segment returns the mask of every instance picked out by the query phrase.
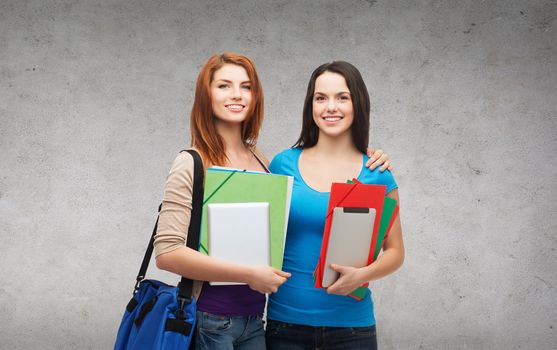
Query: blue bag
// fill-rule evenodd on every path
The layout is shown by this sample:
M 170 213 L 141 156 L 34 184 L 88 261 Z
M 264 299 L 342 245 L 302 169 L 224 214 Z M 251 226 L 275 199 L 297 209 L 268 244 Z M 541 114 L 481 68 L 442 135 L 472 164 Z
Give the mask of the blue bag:
M 133 296 L 126 307 L 117 335 L 114 350 L 155 350 L 189 349 L 194 334 L 196 319 L 196 300 L 192 297 L 193 281 L 183 277 L 177 286 L 171 286 L 159 281 L 144 279 L 152 255 L 154 239 L 158 224 L 158 218 L 156 223 L 135 284 Z M 193 249 L 198 250 L 201 221 L 201 212 L 203 196 L 203 180 L 204 172 L 200 156 L 195 150 L 186 150 L 194 157 L 194 179 L 192 199 L 192 210 L 186 245 Z
M 115 349 L 188 349 L 194 331 L 196 312 L 195 299 L 183 300 L 183 307 L 178 298 L 178 288 L 153 280 L 142 280 L 134 297 L 130 302 L 131 306 L 125 313 L 118 334 Z

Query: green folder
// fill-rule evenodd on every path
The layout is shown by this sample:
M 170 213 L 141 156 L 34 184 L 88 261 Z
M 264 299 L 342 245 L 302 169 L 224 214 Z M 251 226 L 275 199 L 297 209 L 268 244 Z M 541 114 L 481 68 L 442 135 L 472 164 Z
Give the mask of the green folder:
M 377 261 L 376 260 L 382 247 L 385 236 L 390 223 L 397 204 L 396 200 L 388 197 L 385 197 L 383 206 L 383 210 L 380 221 L 380 226 L 378 231 L 378 235 L 375 248 L 373 261 Z M 364 299 L 367 287 L 359 287 L 349 295 L 358 299 Z
M 376 243 L 373 261 L 376 261 L 383 244 L 386 234 L 394 212 L 398 202 L 394 199 L 389 197 L 385 197 L 383 209 L 383 213 L 380 222 L 380 226 L 378 234 L 377 242 Z
M 289 176 L 265 173 L 259 173 L 220 168 L 215 169 L 209 168 L 206 172 L 204 186 L 204 199 L 202 215 L 202 225 L 200 239 L 200 252 L 208 254 L 207 205 L 213 203 L 234 203 L 269 202 L 270 240 L 271 266 L 282 270 L 283 253 L 290 206 L 293 178 Z

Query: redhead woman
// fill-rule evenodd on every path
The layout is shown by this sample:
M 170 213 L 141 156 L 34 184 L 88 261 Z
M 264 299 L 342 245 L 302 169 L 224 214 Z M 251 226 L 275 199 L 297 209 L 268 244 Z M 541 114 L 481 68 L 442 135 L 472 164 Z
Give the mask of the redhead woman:
M 377 349 L 377 343 L 372 299 L 369 289 L 363 300 L 357 301 L 347 295 L 366 282 L 376 280 L 394 272 L 404 261 L 404 250 L 400 220 L 398 216 L 385 242 L 383 253 L 374 264 L 361 268 L 347 266 L 331 265 L 333 269 L 340 273 L 340 278 L 326 289 L 313 288 L 313 273 L 319 257 L 331 183 L 356 178 L 364 183 L 386 185 L 389 197 L 399 200 L 397 186 L 391 173 L 368 169 L 365 165 L 366 161 L 365 151 L 368 143 L 370 103 L 368 93 L 360 73 L 352 64 L 341 61 L 321 65 L 313 73 L 309 83 L 303 111 L 303 124 L 301 134 L 295 146 L 278 154 L 271 162 L 270 170 L 275 173 L 294 176 L 294 183 L 283 267 L 291 276 L 274 294 L 270 295 L 267 312 L 268 320 L 266 332 L 268 350 L 329 349 Z
M 200 282 L 194 283 L 194 296 L 197 300 L 198 312 L 195 348 L 200 349 L 265 349 L 265 339 L 262 319 L 267 293 L 274 293 L 290 277 L 290 273 L 280 271 L 268 266 L 249 266 L 222 261 L 202 254 L 185 246 L 186 234 L 190 219 L 193 173 L 193 159 L 187 152 L 178 155 L 174 161 L 167 179 L 155 242 L 156 264 L 160 268 Z M 196 83 L 195 97 L 190 117 L 190 126 L 192 145 L 201 155 L 205 168 L 215 165 L 259 171 L 268 171 L 266 159 L 255 148 L 263 117 L 263 91 L 254 64 L 248 57 L 231 53 L 211 56 L 201 70 Z M 371 168 L 381 164 L 387 168 L 386 157 L 378 151 Z M 238 285 L 214 286 L 202 281 L 229 281 L 243 283 Z

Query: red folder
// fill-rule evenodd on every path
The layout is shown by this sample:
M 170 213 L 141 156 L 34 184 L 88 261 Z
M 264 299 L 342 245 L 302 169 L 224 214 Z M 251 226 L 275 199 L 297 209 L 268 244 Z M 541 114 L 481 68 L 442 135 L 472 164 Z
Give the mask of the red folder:
M 321 249 L 320 256 L 316 270 L 315 287 L 319 288 L 323 288 L 321 283 L 323 276 L 324 266 L 332 220 L 332 214 L 335 207 L 373 208 L 377 209 L 373 229 L 373 238 L 368 259 L 368 265 L 373 261 L 374 251 L 371 247 L 375 247 L 377 237 L 384 199 L 386 192 L 386 186 L 382 185 L 373 185 L 363 184 L 357 181 L 354 183 L 333 183 L 331 187 L 331 192 L 327 212 Z M 367 282 L 364 286 L 368 286 Z

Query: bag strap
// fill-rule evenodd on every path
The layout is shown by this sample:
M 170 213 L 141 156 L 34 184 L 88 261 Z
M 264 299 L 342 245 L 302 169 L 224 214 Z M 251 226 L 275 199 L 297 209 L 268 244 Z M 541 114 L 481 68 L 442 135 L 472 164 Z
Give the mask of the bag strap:
M 201 218 L 203 199 L 203 192 L 204 170 L 202 161 L 198 152 L 194 150 L 181 150 L 187 152 L 193 157 L 194 163 L 194 173 L 192 199 L 192 208 L 189 225 L 186 246 L 197 251 L 199 247 L 201 225 Z M 145 277 L 154 247 L 154 240 L 157 230 L 160 213 L 162 206 L 162 202 L 158 209 L 159 215 L 154 226 L 152 234 L 138 274 L 136 278 L 136 283 L 134 289 L 134 294 L 138 290 L 139 284 Z M 185 300 L 190 299 L 193 291 L 193 280 L 183 277 L 178 285 L 179 289 L 178 295 L 180 299 Z
M 194 162 L 194 176 L 192 196 L 192 208 L 189 225 L 186 246 L 194 250 L 199 250 L 200 240 L 202 212 L 204 189 L 204 170 L 201 157 L 197 151 L 193 150 L 184 150 L 192 155 Z M 193 291 L 193 280 L 183 277 L 178 285 L 179 290 L 178 295 L 178 300 L 182 299 L 182 310 L 184 300 L 190 301 Z

